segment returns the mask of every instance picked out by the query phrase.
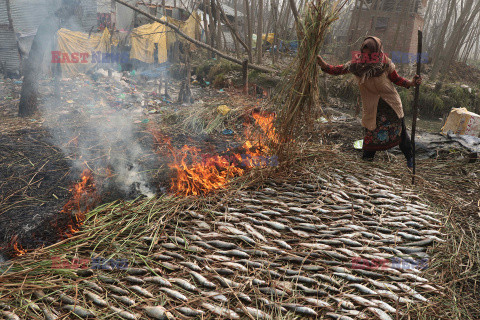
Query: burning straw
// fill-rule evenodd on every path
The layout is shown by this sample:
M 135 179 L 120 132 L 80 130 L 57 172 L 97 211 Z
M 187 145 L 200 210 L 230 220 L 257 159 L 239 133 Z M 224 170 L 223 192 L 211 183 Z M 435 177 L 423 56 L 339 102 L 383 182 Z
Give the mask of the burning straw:
M 327 0 L 310 0 L 306 5 L 304 14 L 302 19 L 297 19 L 297 33 L 299 44 L 298 53 L 294 62 L 291 67 L 293 77 L 286 77 L 280 91 L 276 96 L 272 102 L 283 106 L 279 112 L 278 117 L 278 132 L 281 138 L 279 150 L 285 150 L 285 143 L 290 142 L 297 136 L 301 129 L 311 122 L 321 111 L 319 99 L 319 84 L 318 77 L 319 73 L 317 65 L 317 56 L 322 45 L 326 34 L 329 28 L 334 21 L 338 19 L 340 11 L 345 4 L 344 0 L 331 1 Z

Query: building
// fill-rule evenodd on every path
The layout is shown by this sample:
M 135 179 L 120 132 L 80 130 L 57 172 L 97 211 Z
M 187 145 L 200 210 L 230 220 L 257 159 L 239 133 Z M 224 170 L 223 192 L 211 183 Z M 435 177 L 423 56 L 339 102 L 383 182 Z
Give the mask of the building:
M 390 53 L 394 51 L 398 52 L 415 54 L 417 51 L 418 35 L 417 30 L 423 30 L 425 9 L 428 0 L 357 0 L 352 12 L 350 24 L 346 41 L 349 49 L 347 54 L 350 55 L 352 50 L 358 50 L 362 42 L 366 36 L 371 35 L 379 37 L 383 43 L 385 52 Z
M 3 72 L 8 73 L 20 73 L 22 62 L 28 55 L 34 38 L 41 23 L 56 11 L 60 6 L 62 0 L 9 0 L 10 10 L 7 10 L 7 0 L 0 1 L 0 62 Z M 81 13 L 75 20 L 70 21 L 71 28 L 88 32 L 97 27 L 97 0 L 81 0 Z

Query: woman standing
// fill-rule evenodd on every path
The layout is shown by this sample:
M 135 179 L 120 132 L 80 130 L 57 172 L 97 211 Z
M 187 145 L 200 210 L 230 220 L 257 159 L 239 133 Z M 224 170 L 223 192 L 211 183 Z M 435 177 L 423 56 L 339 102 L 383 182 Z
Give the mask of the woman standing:
M 411 143 L 405 125 L 403 107 L 400 97 L 393 84 L 407 88 L 421 84 L 422 80 L 417 74 L 411 81 L 399 76 L 395 70 L 395 66 L 389 58 L 384 55 L 381 40 L 375 37 L 367 37 L 364 41 L 361 48 L 361 55 L 344 65 L 332 66 L 327 63 L 318 55 L 318 62 L 324 72 L 333 75 L 354 74 L 358 82 L 363 108 L 362 125 L 365 129 L 363 148 L 363 159 L 372 161 L 376 152 L 392 148 L 398 145 L 405 156 L 409 168 L 413 168 L 413 155 Z

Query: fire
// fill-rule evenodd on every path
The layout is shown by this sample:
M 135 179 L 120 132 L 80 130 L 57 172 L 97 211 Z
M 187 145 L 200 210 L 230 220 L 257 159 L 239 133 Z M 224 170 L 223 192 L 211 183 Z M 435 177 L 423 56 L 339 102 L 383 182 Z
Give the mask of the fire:
M 251 126 L 247 127 L 245 134 L 247 138 L 242 147 L 243 153 L 226 150 L 231 156 L 213 155 L 206 155 L 200 156 L 200 150 L 194 147 L 190 147 L 186 145 L 182 149 L 177 149 L 172 146 L 169 138 L 164 136 L 153 128 L 149 129 L 159 145 L 166 145 L 173 157 L 173 162 L 168 165 L 173 169 L 175 175 L 172 179 L 171 191 L 177 194 L 184 195 L 201 195 L 224 187 L 235 177 L 244 175 L 247 170 L 259 166 L 267 166 L 268 162 L 265 157 L 269 154 L 270 150 L 266 142 L 278 143 L 278 139 L 274 126 L 275 115 L 271 114 L 253 113 L 256 124 L 262 131 L 259 135 L 252 130 Z
M 81 181 L 75 184 L 70 191 L 72 196 L 68 202 L 64 206 L 61 212 L 72 216 L 71 220 L 68 226 L 67 225 L 68 230 L 64 232 L 64 236 L 68 237 L 79 231 L 82 224 L 85 219 L 86 215 L 93 207 L 96 203 L 98 199 L 92 173 L 89 169 L 85 169 L 81 176 Z

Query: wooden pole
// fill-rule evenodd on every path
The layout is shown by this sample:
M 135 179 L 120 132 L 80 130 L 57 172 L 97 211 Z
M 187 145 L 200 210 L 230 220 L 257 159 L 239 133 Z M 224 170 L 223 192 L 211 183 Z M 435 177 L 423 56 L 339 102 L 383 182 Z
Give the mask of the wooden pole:
M 416 165 L 415 145 L 416 123 L 418 115 L 418 104 L 420 85 L 416 85 L 415 90 L 415 94 L 413 108 L 412 131 L 412 135 L 411 139 L 413 155 L 413 167 L 412 184 L 415 184 Z M 417 62 L 417 70 L 415 74 L 420 75 L 421 71 L 422 47 L 422 31 L 418 30 L 418 39 Z
M 152 20 L 160 23 L 170 28 L 177 34 L 188 41 L 198 46 L 208 50 L 227 60 L 235 63 L 241 65 L 243 64 L 243 61 L 234 57 L 228 55 L 202 42 L 192 38 L 187 35 L 176 26 L 172 24 L 167 21 L 164 21 L 130 4 L 123 0 L 114 0 L 119 3 L 120 3 L 133 10 L 143 15 Z M 253 64 L 249 64 L 249 68 L 262 72 L 273 73 L 277 73 L 277 70 L 266 67 Z
M 243 62 L 243 69 L 242 67 L 243 75 L 243 80 L 244 94 L 248 94 L 248 69 L 249 61 L 248 59 L 244 59 Z

